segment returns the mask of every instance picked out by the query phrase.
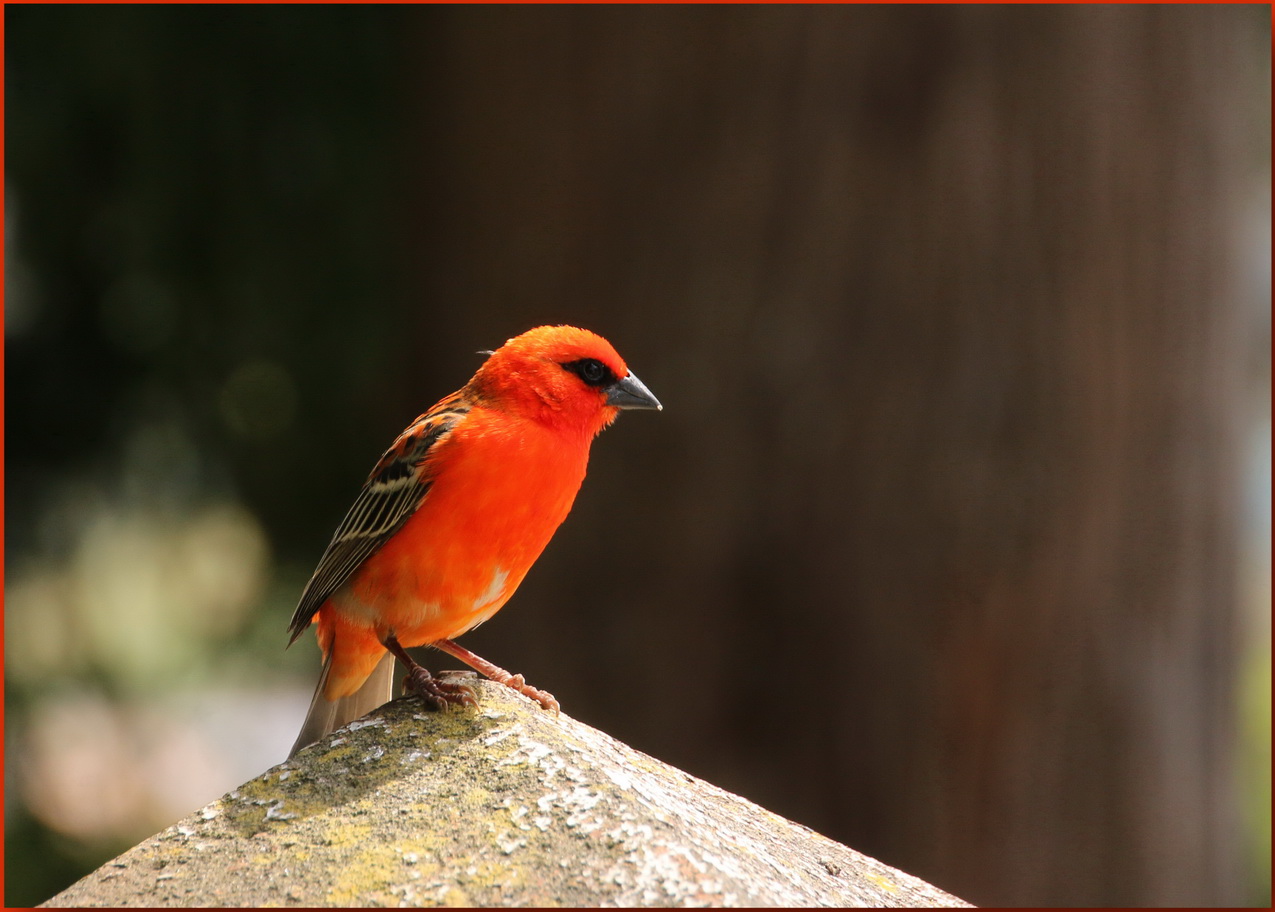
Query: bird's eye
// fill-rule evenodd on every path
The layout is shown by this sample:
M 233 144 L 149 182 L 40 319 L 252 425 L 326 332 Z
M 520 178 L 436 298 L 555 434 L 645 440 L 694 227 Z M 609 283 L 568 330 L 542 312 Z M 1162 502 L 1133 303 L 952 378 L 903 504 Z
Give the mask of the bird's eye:
M 596 359 L 586 358 L 561 365 L 566 369 L 576 374 L 587 384 L 591 386 L 602 386 L 612 382 L 616 379 L 614 373 L 604 364 Z

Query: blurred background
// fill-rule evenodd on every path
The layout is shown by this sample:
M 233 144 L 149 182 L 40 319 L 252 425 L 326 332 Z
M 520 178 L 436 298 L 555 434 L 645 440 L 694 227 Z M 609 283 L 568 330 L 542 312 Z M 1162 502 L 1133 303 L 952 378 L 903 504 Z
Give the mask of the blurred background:
M 536 324 L 570 321 L 606 335 L 667 408 L 625 416 L 598 441 L 576 509 L 508 607 L 463 643 L 557 695 L 568 712 L 645 751 L 981 905 L 1268 905 L 1270 901 L 1270 12 L 1268 6 L 575 8 L 9 6 L 5 12 L 5 904 L 36 904 L 118 853 L 285 758 L 319 668 L 312 637 L 285 652 L 287 619 L 324 546 L 380 453 L 411 418 L 470 377 L 485 350 Z

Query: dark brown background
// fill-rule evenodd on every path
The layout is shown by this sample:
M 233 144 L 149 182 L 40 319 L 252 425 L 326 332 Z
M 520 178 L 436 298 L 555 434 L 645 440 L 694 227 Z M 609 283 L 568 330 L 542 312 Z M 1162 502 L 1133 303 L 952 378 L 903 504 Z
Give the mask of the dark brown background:
M 540 322 L 575 322 L 606 334 L 667 407 L 662 414 L 628 414 L 599 440 L 577 508 L 508 609 L 464 643 L 556 694 L 569 712 L 645 750 L 979 904 L 1210 905 L 1269 900 L 1269 868 L 1246 873 L 1244 808 L 1270 795 L 1240 790 L 1238 680 L 1248 624 L 1241 599 L 1243 459 L 1268 367 L 1267 288 L 1250 288 L 1252 212 L 1269 193 L 1269 8 L 1268 7 L 357 8 L 6 9 L 9 260 L 26 271 L 20 324 L 7 323 L 7 555 L 17 570 L 61 553 L 43 518 L 66 477 L 89 475 L 107 491 L 136 430 L 176 423 L 191 447 L 158 457 L 180 481 L 139 494 L 179 505 L 213 495 L 246 507 L 270 542 L 270 584 L 247 618 L 186 660 L 184 686 L 214 688 L 226 661 L 250 670 L 276 665 L 294 595 L 377 454 L 412 416 L 468 378 L 481 350 Z M 38 901 L 110 852 L 74 844 L 19 805 L 8 819 L 10 901 Z M 10 727 L 35 727 L 42 684 L 9 677 Z M 100 664 L 73 680 L 118 697 L 117 672 Z M 298 691 L 310 687 L 313 655 L 292 652 Z

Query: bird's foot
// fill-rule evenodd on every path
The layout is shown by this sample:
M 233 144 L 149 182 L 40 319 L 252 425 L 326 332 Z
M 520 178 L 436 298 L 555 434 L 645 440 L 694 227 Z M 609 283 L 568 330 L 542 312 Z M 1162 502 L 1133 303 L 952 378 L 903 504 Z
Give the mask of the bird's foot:
M 451 640 L 444 639 L 433 642 L 433 646 L 464 662 L 472 668 L 494 681 L 511 688 L 536 702 L 545 709 L 552 711 L 556 714 L 560 712 L 560 705 L 552 694 L 528 685 L 521 674 L 512 674 L 475 654 Z
M 505 673 L 504 677 L 492 677 L 492 679 L 526 696 L 539 704 L 542 708 L 552 711 L 556 714 L 560 712 L 560 704 L 552 694 L 529 685 L 521 674 L 512 674 Z
M 434 676 L 426 669 L 417 664 L 410 668 L 403 682 L 404 690 L 416 694 L 429 709 L 442 710 L 454 705 L 471 706 L 478 706 L 476 690 L 471 685 L 444 680 L 439 676 Z

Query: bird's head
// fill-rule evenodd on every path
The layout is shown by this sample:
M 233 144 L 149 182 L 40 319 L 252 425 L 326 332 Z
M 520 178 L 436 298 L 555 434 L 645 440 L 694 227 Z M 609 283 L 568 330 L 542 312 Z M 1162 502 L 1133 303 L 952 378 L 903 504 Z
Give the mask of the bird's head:
M 607 339 L 587 330 L 570 326 L 540 326 L 508 340 L 489 357 L 470 382 L 468 389 L 488 405 L 557 426 L 578 428 L 594 435 L 613 420 L 621 409 L 663 409 L 658 400 L 631 371 Z

